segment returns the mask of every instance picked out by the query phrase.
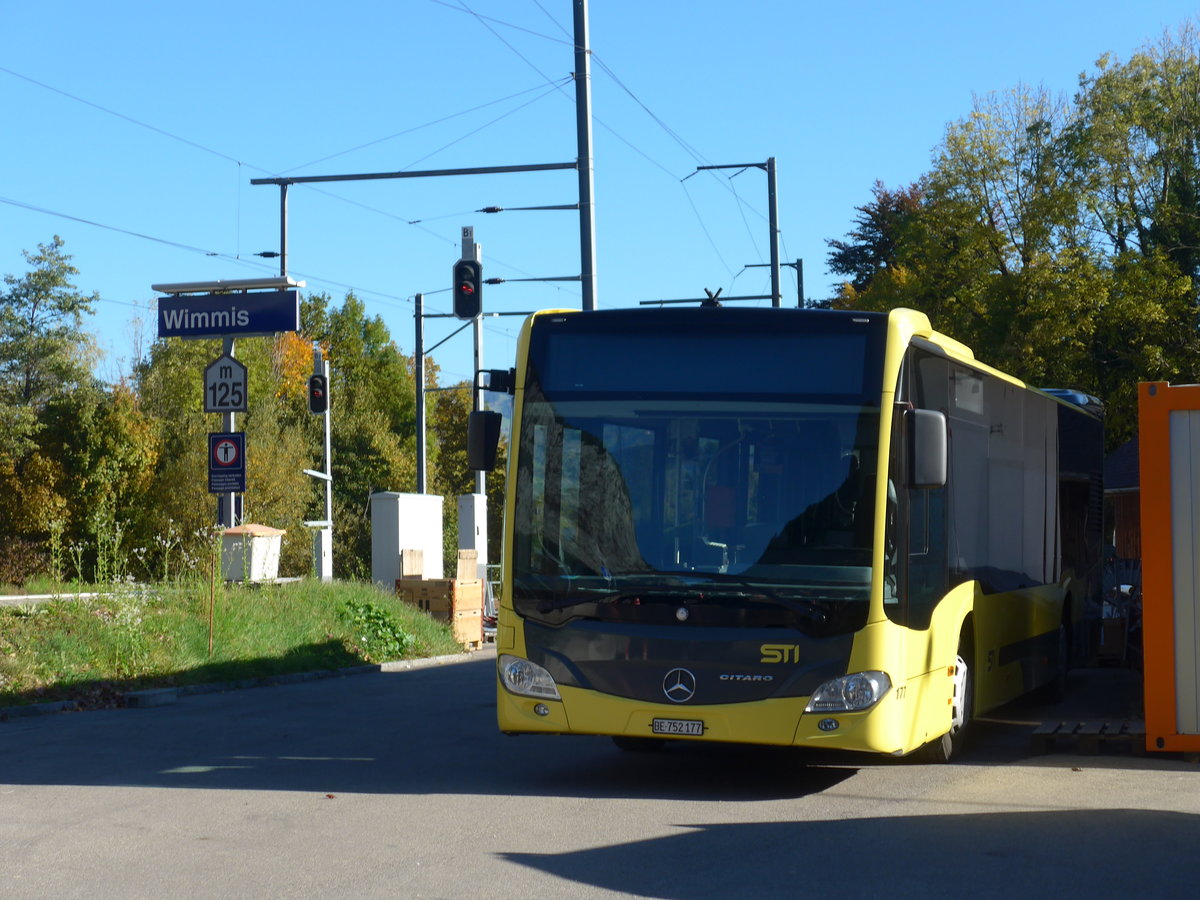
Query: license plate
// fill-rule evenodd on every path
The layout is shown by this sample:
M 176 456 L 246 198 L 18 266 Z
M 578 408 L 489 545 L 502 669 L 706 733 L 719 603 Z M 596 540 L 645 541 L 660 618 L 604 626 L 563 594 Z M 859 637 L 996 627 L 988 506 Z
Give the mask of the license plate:
M 704 722 L 699 720 L 664 719 L 656 718 L 652 720 L 652 733 L 662 735 L 689 735 L 702 736 L 704 732 Z

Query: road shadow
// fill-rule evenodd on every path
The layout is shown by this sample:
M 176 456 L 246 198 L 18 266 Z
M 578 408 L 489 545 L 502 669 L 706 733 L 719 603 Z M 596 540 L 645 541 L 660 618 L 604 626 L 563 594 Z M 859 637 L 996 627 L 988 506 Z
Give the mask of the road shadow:
M 187 697 L 172 705 L 148 709 L 118 709 L 17 719 L 0 724 L 0 782 L 15 784 L 66 784 L 343 793 L 568 796 L 590 799 L 628 797 L 659 800 L 716 799 L 734 802 L 797 798 L 823 791 L 854 774 L 854 768 L 813 766 L 804 750 L 735 745 L 681 744 L 653 754 L 623 752 L 607 738 L 580 736 L 503 736 L 495 721 L 494 654 L 481 654 L 479 658 L 410 671 L 370 673 L 306 683 Z
M 206 693 L 265 686 L 301 676 L 315 677 L 334 674 L 339 670 L 363 665 L 362 658 L 349 652 L 341 640 L 329 640 L 294 647 L 281 655 L 244 660 L 210 662 L 176 672 L 155 673 L 128 679 L 98 679 L 65 681 L 31 691 L 0 691 L 0 721 L 42 711 L 40 707 L 53 704 L 65 711 L 86 711 L 123 708 L 129 705 L 127 695 L 134 692 L 165 688 L 177 688 L 186 693 Z
M 487 651 L 456 663 L 409 671 L 373 673 L 221 694 L 186 697 L 171 706 L 43 716 L 0 723 L 0 782 L 20 784 L 134 785 L 155 787 L 347 793 L 555 796 L 665 800 L 717 799 L 735 802 L 800 798 L 824 791 L 866 768 L 922 765 L 910 759 L 780 748 L 678 742 L 659 754 L 626 753 L 606 738 L 581 736 L 502 736 L 495 721 L 495 656 Z M 1030 758 L 1031 708 L 1011 707 L 1012 718 L 981 721 L 963 765 L 1065 765 L 1067 757 Z M 1187 767 L 1176 759 L 1096 757 L 1081 763 L 1089 767 L 1134 768 Z
M 887 817 L 804 822 L 680 825 L 678 834 L 562 853 L 505 853 L 502 858 L 572 883 L 634 896 L 687 900 L 701 898 L 803 896 L 918 898 L 963 895 L 973 897 L 1194 897 L 1200 866 L 1195 848 L 1200 838 L 1200 817 L 1180 813 L 1121 809 Z

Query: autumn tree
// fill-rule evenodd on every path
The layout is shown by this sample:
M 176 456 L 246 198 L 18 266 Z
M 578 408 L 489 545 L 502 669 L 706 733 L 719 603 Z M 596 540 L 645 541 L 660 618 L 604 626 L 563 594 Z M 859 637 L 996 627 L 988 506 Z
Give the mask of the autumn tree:
M 1094 73 L 1082 75 L 1076 102 L 1079 114 L 1071 132 L 1075 173 L 1095 237 L 1115 254 L 1163 252 L 1183 275 L 1195 279 L 1200 272 L 1200 35 L 1191 23 L 1146 45 L 1123 64 L 1107 53 L 1099 58 Z
M 41 538 L 66 509 L 63 487 L 67 474 L 62 463 L 38 444 L 48 405 L 77 391 L 95 392 L 99 389 L 90 372 L 95 345 L 82 326 L 84 314 L 91 312 L 98 296 L 81 294 L 71 280 L 79 273 L 64 251 L 62 239 L 55 235 L 50 243 L 39 245 L 37 251 L 22 253 L 31 270 L 20 276 L 4 275 L 5 290 L 0 295 L 0 425 L 6 434 L 0 453 L 0 535 Z
M 867 289 L 877 274 L 897 262 L 897 246 L 901 240 L 904 227 L 920 209 L 921 189 L 915 184 L 891 191 L 879 180 L 872 186 L 872 200 L 856 208 L 855 226 L 846 240 L 831 239 L 826 242 L 831 249 L 828 258 L 830 272 L 847 277 L 846 284 L 856 293 Z
M 131 524 L 132 535 L 140 545 L 164 548 L 159 552 L 198 552 L 216 521 L 216 496 L 207 492 L 208 433 L 222 430 L 220 415 L 203 412 L 202 374 L 205 367 L 222 352 L 219 341 L 170 338 L 153 343 L 148 358 L 136 369 L 136 388 L 142 405 L 153 421 L 159 452 L 147 492 L 151 500 Z M 311 572 L 311 541 L 302 521 L 316 490 L 302 470 L 313 466 L 313 455 L 321 445 L 313 441 L 302 391 L 283 363 L 289 357 L 283 347 L 290 338 L 240 338 L 235 347 L 237 358 L 247 366 L 248 410 L 238 418 L 238 428 L 246 433 L 247 486 L 243 510 L 245 520 L 285 529 L 280 565 L 280 574 L 301 575 Z M 162 562 L 156 558 L 150 565 L 159 569 Z
M 82 295 L 71 281 L 79 272 L 70 262 L 71 256 L 63 252 L 63 240 L 56 235 L 49 244 L 40 244 L 36 253 L 24 251 L 23 256 L 32 269 L 22 276 L 4 275 L 5 292 L 0 293 L 0 396 L 6 403 L 38 410 L 53 396 L 71 388 L 91 381 L 91 368 L 94 361 L 94 343 L 82 327 L 84 314 L 91 313 L 99 295 Z
M 843 241 L 831 241 L 830 261 L 851 277 L 839 290 L 836 306 L 882 311 L 903 305 L 927 312 L 935 327 L 970 345 L 978 357 L 1037 386 L 1075 387 L 1098 395 L 1108 404 L 1107 432 L 1111 445 L 1131 437 L 1136 423 L 1136 382 L 1144 379 L 1195 380 L 1198 352 L 1192 225 L 1200 221 L 1189 201 L 1198 192 L 1197 168 L 1176 132 L 1197 135 L 1190 103 L 1181 101 L 1176 116 L 1162 98 L 1182 93 L 1197 65 L 1193 41 L 1186 52 L 1149 51 L 1124 68 L 1103 60 L 1096 76 L 1084 78 L 1073 106 L 1027 86 L 977 99 L 970 115 L 949 125 L 930 169 L 900 216 L 887 217 L 896 206 L 892 193 L 876 184 L 873 202 L 861 208 L 856 229 Z

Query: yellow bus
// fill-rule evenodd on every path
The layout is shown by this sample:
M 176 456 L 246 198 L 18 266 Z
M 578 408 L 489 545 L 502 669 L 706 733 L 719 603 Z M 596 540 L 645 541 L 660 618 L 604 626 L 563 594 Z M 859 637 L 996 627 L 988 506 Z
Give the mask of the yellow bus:
M 1072 392 L 1044 393 L 976 361 L 969 347 L 933 330 L 926 315 L 901 308 L 890 313 L 698 307 L 537 313 L 522 327 L 515 370 L 494 374 L 493 387 L 513 395 L 497 635 L 498 725 L 505 732 L 607 735 L 624 749 L 653 749 L 670 740 L 809 746 L 948 760 L 960 752 L 973 716 L 1039 687 L 1063 687 L 1083 607 L 1099 593 L 1102 425 L 1096 400 Z M 485 469 L 493 459 L 499 413 L 472 414 L 471 465 Z

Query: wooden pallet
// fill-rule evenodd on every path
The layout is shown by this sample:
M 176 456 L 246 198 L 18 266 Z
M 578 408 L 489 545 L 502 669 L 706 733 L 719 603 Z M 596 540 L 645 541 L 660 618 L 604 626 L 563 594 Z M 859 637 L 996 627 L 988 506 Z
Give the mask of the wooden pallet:
M 1034 753 L 1063 752 L 1073 750 L 1083 754 L 1098 754 L 1103 752 L 1145 753 L 1145 722 L 1140 720 L 1106 721 L 1089 720 L 1085 721 L 1053 721 L 1044 723 L 1033 732 L 1032 743 Z

